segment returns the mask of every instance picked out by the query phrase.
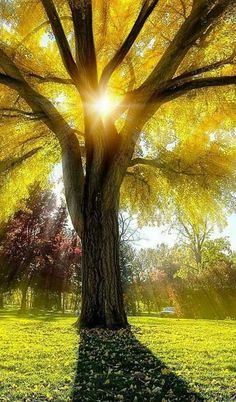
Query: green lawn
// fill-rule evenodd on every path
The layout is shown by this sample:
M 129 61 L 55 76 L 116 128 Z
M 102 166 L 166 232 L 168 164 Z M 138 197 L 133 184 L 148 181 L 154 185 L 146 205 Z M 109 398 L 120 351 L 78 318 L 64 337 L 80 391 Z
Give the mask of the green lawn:
M 36 402 L 41 401 L 114 401 L 118 400 L 129 401 L 191 401 L 204 399 L 211 401 L 236 401 L 236 321 L 222 321 L 163 319 L 148 317 L 130 318 L 130 322 L 133 326 L 133 337 L 122 331 L 113 335 L 102 330 L 83 334 L 78 353 L 78 335 L 72 325 L 76 318 L 71 317 L 55 317 L 51 316 L 28 318 L 3 313 L 0 317 L 0 400 L 5 402 L 24 401 Z

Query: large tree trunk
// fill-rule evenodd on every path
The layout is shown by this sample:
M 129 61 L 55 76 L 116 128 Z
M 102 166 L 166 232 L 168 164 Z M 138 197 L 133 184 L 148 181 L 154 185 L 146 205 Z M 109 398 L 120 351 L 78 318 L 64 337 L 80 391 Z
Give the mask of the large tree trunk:
M 78 158 L 79 153 L 77 137 L 68 140 L 63 146 L 63 175 L 68 209 L 75 229 L 82 240 L 82 299 L 81 314 L 79 322 L 81 328 L 103 327 L 113 329 L 124 328 L 128 325 L 124 307 L 119 260 L 119 238 L 118 215 L 119 184 L 117 179 L 112 176 L 113 185 L 108 187 L 107 180 L 108 173 L 112 172 L 110 168 L 113 157 L 114 146 L 117 142 L 117 134 L 113 126 L 105 130 L 100 119 L 97 123 L 89 113 L 85 119 L 86 159 L 86 173 L 84 179 L 79 175 L 80 169 Z
M 82 237 L 82 246 L 83 250 L 82 257 L 82 305 L 80 321 L 80 328 L 104 327 L 112 329 L 117 329 L 127 327 L 127 320 L 124 308 L 119 261 L 119 239 L 118 212 L 116 207 L 107 209 L 103 205 L 99 194 L 92 203 L 88 202 L 84 207 L 84 227 Z

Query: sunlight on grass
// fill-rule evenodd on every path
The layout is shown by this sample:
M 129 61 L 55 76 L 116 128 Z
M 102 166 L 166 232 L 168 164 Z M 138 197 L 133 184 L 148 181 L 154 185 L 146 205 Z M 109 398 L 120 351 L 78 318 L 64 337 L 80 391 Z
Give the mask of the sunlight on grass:
M 72 325 L 74 318 L 62 318 L 51 320 L 43 319 L 9 318 L 1 319 L 0 338 L 1 369 L 0 384 L 0 400 L 9 401 L 19 401 L 24 399 L 26 401 L 68 401 L 73 383 L 77 352 L 77 341 L 78 337 Z
M 0 335 L 0 400 L 5 402 L 22 401 L 70 401 L 73 388 L 77 362 L 78 346 L 78 336 L 72 324 L 76 321 L 74 317 L 53 317 L 25 318 L 12 315 L 1 316 Z M 235 379 L 236 365 L 236 322 L 230 321 L 190 320 L 164 319 L 146 317 L 130 318 L 131 324 L 139 327 L 139 331 L 135 332 L 136 338 L 144 345 L 160 360 L 175 372 L 177 376 L 182 377 L 191 388 L 211 401 L 232 401 L 236 393 Z
M 196 391 L 200 391 L 206 397 L 210 398 L 211 401 L 231 401 L 236 395 L 235 372 L 236 374 L 236 347 L 235 343 L 236 335 L 236 322 L 232 321 L 194 320 L 163 319 L 159 320 L 155 318 L 138 318 L 133 320 L 136 324 L 142 328 L 142 333 L 138 335 L 138 339 L 151 349 L 153 353 L 163 360 L 165 364 L 174 369 L 177 374 L 188 380 L 189 385 L 193 387 Z

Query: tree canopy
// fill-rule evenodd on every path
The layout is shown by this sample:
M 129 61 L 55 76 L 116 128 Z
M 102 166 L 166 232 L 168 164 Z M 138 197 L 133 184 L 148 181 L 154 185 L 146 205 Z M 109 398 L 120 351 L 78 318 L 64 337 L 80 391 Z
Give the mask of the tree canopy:
M 233 106 L 235 99 L 235 52 L 233 40 L 235 5 L 232 0 L 176 0 L 108 1 L 43 0 L 39 1 L 3 0 L 1 4 L 0 25 L 1 32 L 0 55 L 0 83 L 1 87 L 0 106 L 0 140 L 1 203 L 0 220 L 5 221 L 23 204 L 29 193 L 30 186 L 37 181 L 45 185 L 54 164 L 60 160 L 60 148 L 72 148 L 77 157 L 71 162 L 79 173 L 77 195 L 83 192 L 85 167 L 93 157 L 97 165 L 104 156 L 104 147 L 115 157 L 108 163 L 115 167 L 107 176 L 107 182 L 115 186 L 123 182 L 121 192 L 121 204 L 142 212 L 142 219 L 156 218 L 157 209 L 167 212 L 172 205 L 190 212 L 197 208 L 202 212 L 229 202 L 235 189 L 235 148 Z M 88 135 L 86 126 L 88 117 L 94 119 Z M 103 132 L 109 127 L 109 139 Z

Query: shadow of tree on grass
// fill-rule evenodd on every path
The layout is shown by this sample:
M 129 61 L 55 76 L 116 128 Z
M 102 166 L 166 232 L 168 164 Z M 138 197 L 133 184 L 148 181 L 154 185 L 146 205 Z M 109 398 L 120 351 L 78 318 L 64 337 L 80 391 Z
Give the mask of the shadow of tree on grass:
M 114 332 L 115 331 L 97 330 L 81 331 L 79 353 L 76 376 L 73 391 L 72 402 L 87 401 L 92 401 L 96 402 L 105 401 L 110 402 L 114 401 L 135 402 L 153 401 L 156 402 L 180 401 L 185 402 L 202 401 L 204 400 L 202 396 L 193 392 L 188 386 L 186 382 L 175 374 L 160 360 L 156 357 L 144 346 L 137 340 L 132 332 L 125 330 Z

